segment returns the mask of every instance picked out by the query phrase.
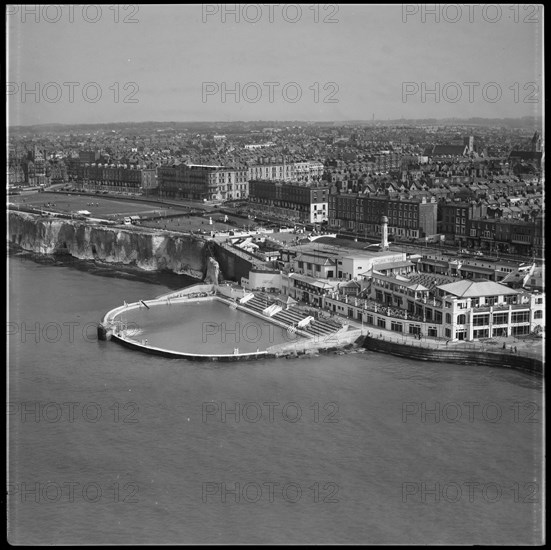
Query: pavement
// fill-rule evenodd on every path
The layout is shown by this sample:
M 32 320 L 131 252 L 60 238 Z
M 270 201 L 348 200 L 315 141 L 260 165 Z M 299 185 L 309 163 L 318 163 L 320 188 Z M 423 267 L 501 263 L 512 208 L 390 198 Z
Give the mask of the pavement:
M 531 336 L 527 336 L 523 338 L 518 338 L 513 336 L 482 339 L 477 341 L 454 341 L 444 338 L 434 338 L 423 336 L 420 339 L 412 335 L 399 333 L 392 331 L 381 329 L 378 327 L 369 325 L 364 325 L 364 333 L 370 332 L 372 336 L 377 336 L 381 335 L 386 340 L 409 345 L 416 347 L 424 347 L 434 349 L 444 349 L 501 353 L 506 353 L 520 356 L 536 358 L 543 361 L 544 339 Z
M 343 321 L 348 322 L 350 329 L 361 330 L 363 335 L 370 335 L 376 337 L 380 335 L 385 340 L 413 346 L 435 349 L 445 349 L 501 353 L 506 353 L 543 360 L 545 339 L 529 335 L 519 338 L 514 336 L 490 338 L 470 342 L 460 341 L 452 341 L 446 338 L 434 338 L 423 335 L 420 339 L 413 335 L 400 333 L 359 322 L 341 315 L 308 305 L 299 302 L 298 307 L 311 310 L 315 309 L 326 315 L 331 312 L 331 317 L 337 317 Z

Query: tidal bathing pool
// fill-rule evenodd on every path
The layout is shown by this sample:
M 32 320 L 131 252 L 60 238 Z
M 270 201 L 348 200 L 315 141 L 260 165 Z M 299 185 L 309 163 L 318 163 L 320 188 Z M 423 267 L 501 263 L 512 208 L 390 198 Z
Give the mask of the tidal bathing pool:
M 128 326 L 125 332 L 126 339 L 140 344 L 181 353 L 205 355 L 225 355 L 261 352 L 274 345 L 296 342 L 304 338 L 300 335 L 289 333 L 287 329 L 272 322 L 268 318 L 264 319 L 240 310 L 230 308 L 227 304 L 215 299 L 209 300 L 188 300 L 184 302 L 154 305 L 150 308 L 129 309 L 116 317 Z

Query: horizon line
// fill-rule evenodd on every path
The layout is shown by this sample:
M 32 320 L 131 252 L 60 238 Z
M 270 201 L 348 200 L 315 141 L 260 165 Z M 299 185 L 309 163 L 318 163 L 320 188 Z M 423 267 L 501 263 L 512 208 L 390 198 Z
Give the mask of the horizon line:
M 197 121 L 187 120 L 169 120 L 165 121 L 157 120 L 124 121 L 94 122 L 74 122 L 70 123 L 56 122 L 52 122 L 18 125 L 14 125 L 8 124 L 7 128 L 25 128 L 45 126 L 92 126 L 134 124 L 220 124 L 225 125 L 229 124 L 274 123 L 278 124 L 291 123 L 324 124 L 342 124 L 359 123 L 372 124 L 376 123 L 433 121 L 437 122 L 448 121 L 516 121 L 542 119 L 542 115 L 527 115 L 519 117 L 470 117 L 466 118 L 454 117 L 432 118 L 434 117 L 414 118 L 380 119 L 363 119 L 329 120 L 320 121 L 310 120 L 271 120 L 267 119 L 247 120 L 221 120 L 215 121 L 201 120 Z

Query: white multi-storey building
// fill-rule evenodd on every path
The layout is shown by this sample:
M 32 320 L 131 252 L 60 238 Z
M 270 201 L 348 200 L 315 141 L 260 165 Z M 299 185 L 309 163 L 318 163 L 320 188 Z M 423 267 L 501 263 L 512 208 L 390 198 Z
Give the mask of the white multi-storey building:
M 327 296 L 324 301 L 324 307 L 376 327 L 404 334 L 418 334 L 435 338 L 443 338 L 453 341 L 466 341 L 513 336 L 521 336 L 545 331 L 544 294 L 516 290 L 492 281 L 463 279 L 429 287 L 435 276 L 421 275 L 400 276 L 386 275 L 374 270 L 366 282 L 367 298 L 344 296 L 336 292 Z
M 291 182 L 310 183 L 320 181 L 324 171 L 324 164 L 318 161 L 303 161 L 301 162 L 274 164 L 266 164 L 254 165 L 249 167 L 249 180 L 275 180 Z

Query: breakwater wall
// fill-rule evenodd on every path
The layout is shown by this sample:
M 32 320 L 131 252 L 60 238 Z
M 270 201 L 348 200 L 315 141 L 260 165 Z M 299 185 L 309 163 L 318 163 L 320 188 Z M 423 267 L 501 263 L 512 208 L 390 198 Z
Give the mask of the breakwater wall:
M 543 361 L 530 357 L 496 352 L 444 349 L 437 349 L 420 346 L 414 346 L 372 337 L 366 336 L 364 340 L 363 347 L 368 350 L 385 353 L 417 360 L 493 367 L 510 368 L 539 376 L 543 376 Z
M 131 349 L 165 357 L 201 361 L 236 361 L 251 360 L 268 357 L 268 353 L 264 351 L 245 353 L 223 354 L 205 354 L 189 353 L 156 347 L 134 339 L 126 333 L 128 327 L 124 327 L 124 321 L 118 321 L 118 317 L 130 311 L 144 307 L 148 308 L 162 306 L 168 301 L 173 304 L 185 304 L 191 297 L 194 302 L 216 300 L 220 299 L 214 295 L 194 297 L 195 293 L 206 294 L 213 292 L 213 285 L 193 285 L 177 293 L 165 294 L 153 300 L 141 301 L 117 307 L 106 314 L 98 326 L 98 339 L 113 341 Z
M 29 213 L 10 210 L 8 214 L 7 240 L 13 245 L 27 251 L 47 255 L 63 254 L 82 260 L 89 260 L 136 267 L 148 271 L 166 271 L 189 276 L 197 280 L 203 280 L 206 273 L 208 257 L 214 256 L 219 263 L 224 278 L 240 281 L 242 276 L 247 276 L 252 264 L 211 241 L 198 236 L 160 232 L 145 228 L 126 229 L 120 226 L 114 227 L 95 223 L 89 220 L 74 220 L 45 217 Z
M 263 359 L 271 356 L 266 351 L 258 352 L 234 354 L 235 355 L 205 355 L 177 352 L 151 346 L 146 347 L 136 342 L 133 342 L 119 336 L 113 334 L 112 340 L 128 348 L 135 350 L 143 351 L 149 354 L 176 359 L 183 359 L 195 361 L 214 362 L 218 361 L 225 362 L 243 361 Z

